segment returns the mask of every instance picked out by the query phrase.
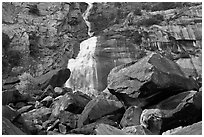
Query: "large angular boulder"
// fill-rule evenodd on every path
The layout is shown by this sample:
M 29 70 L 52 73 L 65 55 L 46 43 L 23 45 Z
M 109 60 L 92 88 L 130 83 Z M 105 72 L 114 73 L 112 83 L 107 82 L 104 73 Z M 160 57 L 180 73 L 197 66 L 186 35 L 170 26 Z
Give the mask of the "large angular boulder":
M 83 110 L 86 105 L 91 99 L 89 96 L 82 94 L 84 93 L 78 92 L 74 92 L 76 93 L 66 93 L 65 95 L 57 97 L 53 103 L 52 108 L 52 117 L 58 117 L 61 111 L 65 111 L 65 110 L 76 114 L 80 114 Z
M 154 134 L 147 129 L 141 125 L 136 125 L 138 126 L 131 126 L 125 127 L 121 130 L 123 131 L 127 134 L 134 135 L 150 135 Z
M 95 121 L 100 118 L 104 116 L 112 113 L 120 109 L 121 107 L 122 109 L 122 104 L 119 102 L 117 102 L 113 100 L 109 100 L 102 98 L 96 98 L 92 100 L 86 105 L 86 106 L 81 114 L 81 116 L 79 118 L 78 123 L 78 127 L 82 127 L 84 125 L 88 124 L 92 121 Z
M 196 108 L 195 97 L 198 92 L 194 91 L 187 91 L 189 92 L 185 92 L 172 96 L 165 100 L 154 106 L 149 107 L 149 109 L 145 109 L 142 113 L 140 121 L 143 126 L 144 126 L 152 132 L 156 132 L 161 133 L 168 130 L 181 126 L 186 126 L 202 120 L 202 109 L 197 107 Z
M 179 127 L 175 129 L 169 130 L 161 134 L 164 135 L 202 135 L 202 121 L 201 121 L 197 123 L 194 123 L 194 124 L 184 127 Z
M 120 121 L 120 125 L 123 127 L 133 126 L 140 125 L 140 116 L 142 113 L 142 109 L 136 106 L 132 106 L 128 108 L 124 114 L 122 120 Z
M 126 40 L 125 36 L 119 35 L 118 35 L 114 37 L 106 36 L 95 36 L 88 39 L 84 41 L 80 44 L 80 51 L 76 59 L 70 59 L 68 65 L 68 67 L 71 71 L 71 75 L 69 79 L 66 84 L 67 87 L 71 87 L 74 90 L 79 90 L 84 92 L 85 93 L 93 95 L 97 95 L 99 93 L 97 92 L 102 92 L 107 86 L 107 77 L 111 69 L 117 66 L 122 64 L 127 63 L 135 59 L 136 55 L 135 52 L 135 48 L 133 44 L 127 40 Z
M 44 89 L 50 85 L 54 88 L 57 87 L 62 87 L 66 82 L 69 78 L 70 77 L 70 73 L 71 73 L 69 69 L 65 68 L 66 69 L 59 69 L 53 70 L 47 73 L 46 74 L 39 77 L 35 78 L 36 82 L 40 84 L 38 84 L 42 90 L 43 89 Z
M 170 60 L 164 57 L 159 54 L 152 52 L 154 53 L 149 53 L 149 55 L 139 60 L 134 61 L 130 63 L 125 64 L 112 69 L 108 77 L 108 88 L 110 92 L 114 95 L 116 95 L 119 100 L 123 101 L 125 105 L 129 106 L 134 105 L 142 107 L 152 104 L 157 103 L 166 98 L 172 95 L 188 90 L 198 90 L 198 85 L 195 80 L 187 78 L 185 75 L 177 64 Z

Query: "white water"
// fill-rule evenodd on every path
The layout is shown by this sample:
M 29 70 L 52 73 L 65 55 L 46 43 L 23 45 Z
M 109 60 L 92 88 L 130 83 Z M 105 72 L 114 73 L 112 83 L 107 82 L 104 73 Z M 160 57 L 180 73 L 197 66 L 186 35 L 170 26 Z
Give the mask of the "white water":
M 92 3 L 88 2 L 88 4 L 87 2 L 88 6 L 86 10 L 82 15 L 83 19 L 84 19 L 86 24 L 88 27 L 88 34 L 91 38 L 93 36 L 93 32 L 91 32 L 91 24 L 88 20 L 88 16 L 90 15 L 90 10 L 92 9 L 93 5 Z
M 70 78 L 69 79 L 66 83 L 66 87 L 70 87 L 71 88 L 75 91 L 76 90 L 81 90 L 85 92 L 87 91 L 91 91 L 92 90 L 94 92 L 93 90 L 98 88 L 98 79 L 96 67 L 96 59 L 94 58 L 95 50 L 97 43 L 97 37 L 94 36 L 80 43 L 80 50 L 78 56 L 77 55 L 76 59 L 71 59 L 69 60 L 67 68 L 69 68 L 71 72 Z

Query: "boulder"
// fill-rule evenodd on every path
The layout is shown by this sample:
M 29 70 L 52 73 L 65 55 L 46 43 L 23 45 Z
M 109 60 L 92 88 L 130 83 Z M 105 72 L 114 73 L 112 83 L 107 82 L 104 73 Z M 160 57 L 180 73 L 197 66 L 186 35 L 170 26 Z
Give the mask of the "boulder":
M 161 134 L 164 135 L 202 135 L 202 121 L 201 121 L 197 123 L 194 123 L 194 124 L 184 127 L 180 127 L 170 130 L 169 130 Z
M 10 103 L 16 103 L 22 101 L 29 101 L 29 95 L 25 95 L 20 93 L 19 91 L 15 89 L 10 89 L 12 90 L 3 90 L 2 95 L 2 105 L 6 105 Z
M 60 123 L 62 123 L 62 124 L 67 126 L 67 129 L 73 129 L 77 127 L 77 121 L 79 116 L 76 114 L 71 113 L 67 111 L 64 111 L 60 113 L 59 118 Z
M 14 125 L 7 119 L 4 117 L 2 117 L 2 135 L 26 135 L 26 134 Z
M 136 106 L 130 106 L 126 111 L 123 116 L 122 120 L 120 121 L 120 125 L 123 127 L 133 126 L 140 125 L 140 116 L 142 113 L 142 109 Z
M 80 92 L 77 92 L 73 93 L 66 93 L 65 95 L 57 97 L 53 103 L 52 108 L 52 116 L 55 117 L 59 117 L 57 116 L 61 113 L 60 112 L 65 110 L 73 113 L 77 114 L 81 113 L 86 105 L 91 99 L 91 98 L 87 96 Z
M 123 131 L 127 134 L 134 135 L 152 135 L 152 133 L 147 129 L 141 125 L 137 125 L 135 126 L 131 126 L 125 127 L 121 130 Z
M 78 123 L 78 127 L 82 127 L 82 126 L 87 124 L 91 122 L 92 121 L 94 121 L 106 115 L 113 113 L 113 112 L 118 110 L 118 109 L 122 108 L 122 104 L 119 102 L 113 100 L 109 100 L 102 98 L 96 98 L 92 100 L 86 105 L 86 106 L 81 114 L 81 116 L 79 118 Z
M 202 109 L 197 107 L 196 106 L 194 100 L 195 102 L 196 91 L 187 91 L 189 92 L 185 92 L 175 95 L 164 100 L 158 104 L 154 106 L 152 106 L 147 109 L 145 109 L 142 113 L 140 121 L 142 125 L 143 125 L 152 132 L 156 131 L 160 133 L 181 126 L 186 126 L 202 120 Z
M 134 105 L 142 107 L 158 103 L 159 102 L 166 98 L 184 91 L 191 90 L 198 90 L 199 87 L 195 80 L 187 78 L 185 75 L 177 64 L 170 60 L 158 54 L 150 51 L 149 55 L 141 59 L 116 67 L 112 69 L 108 77 L 108 88 L 110 92 L 114 95 L 116 95 L 119 100 L 123 101 L 126 106 L 134 106 Z
M 80 45 L 80 50 L 78 56 L 74 59 L 70 59 L 68 65 L 68 67 L 71 71 L 71 75 L 69 79 L 66 84 L 66 87 L 70 87 L 74 90 L 79 90 L 84 92 L 84 93 L 96 96 L 101 92 L 107 87 L 107 77 L 111 69 L 117 66 L 122 64 L 127 63 L 135 59 L 136 55 L 135 52 L 135 48 L 133 44 L 126 40 L 126 38 L 122 36 L 117 38 L 111 38 L 108 36 L 95 36 L 83 41 Z
M 112 126 L 105 124 L 101 124 L 97 125 L 97 126 L 95 130 L 96 131 L 96 135 L 129 135 L 127 134 L 123 131 Z
M 53 70 L 47 73 L 46 74 L 39 77 L 35 78 L 36 82 L 40 84 L 38 84 L 43 90 L 46 89 L 50 84 L 52 87 L 53 88 L 58 87 L 62 87 L 66 82 L 69 78 L 71 73 L 69 69 L 65 68 L 66 69 L 59 69 Z
M 12 108 L 8 106 L 4 106 L 3 104 L 2 109 L 2 116 L 11 121 L 11 122 L 19 116 L 20 116 L 20 113 L 15 110 Z
M 50 108 L 42 107 L 38 109 L 34 109 L 28 112 L 24 113 L 21 114 L 23 119 L 24 119 L 25 123 L 27 126 L 27 127 L 32 134 L 37 134 L 40 129 L 38 129 L 36 125 L 40 124 L 40 125 L 48 119 L 51 113 L 51 109 Z

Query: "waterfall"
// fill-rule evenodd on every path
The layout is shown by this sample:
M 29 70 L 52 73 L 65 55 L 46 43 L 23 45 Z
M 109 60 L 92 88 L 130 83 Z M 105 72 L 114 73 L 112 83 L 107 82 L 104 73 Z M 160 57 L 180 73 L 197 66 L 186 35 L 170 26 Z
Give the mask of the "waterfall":
M 83 19 L 84 19 L 86 24 L 88 27 L 88 34 L 91 38 L 93 36 L 93 32 L 91 32 L 91 24 L 88 20 L 88 16 L 90 15 L 90 10 L 92 9 L 93 5 L 92 3 L 88 2 L 88 4 L 87 2 L 88 6 L 86 10 L 82 15 Z

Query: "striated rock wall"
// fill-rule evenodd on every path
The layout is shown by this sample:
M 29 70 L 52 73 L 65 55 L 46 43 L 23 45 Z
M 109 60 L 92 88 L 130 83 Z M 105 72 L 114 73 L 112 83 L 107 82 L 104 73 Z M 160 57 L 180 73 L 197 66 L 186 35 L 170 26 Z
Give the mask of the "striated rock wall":
M 71 59 L 68 64 L 68 67 L 71 71 L 71 75 L 68 81 L 67 82 L 66 86 L 73 88 L 75 90 L 80 90 L 89 94 L 98 94 L 98 91 L 102 91 L 106 88 L 107 84 L 107 77 L 111 69 L 117 66 L 122 64 L 127 63 L 133 60 L 138 56 L 134 53 L 136 53 L 136 49 L 133 44 L 127 41 L 126 38 L 121 35 L 117 35 L 119 36 L 108 37 L 104 36 L 92 37 L 82 42 L 80 46 L 80 51 L 76 59 Z

